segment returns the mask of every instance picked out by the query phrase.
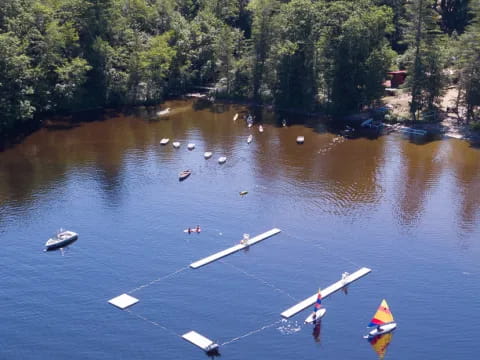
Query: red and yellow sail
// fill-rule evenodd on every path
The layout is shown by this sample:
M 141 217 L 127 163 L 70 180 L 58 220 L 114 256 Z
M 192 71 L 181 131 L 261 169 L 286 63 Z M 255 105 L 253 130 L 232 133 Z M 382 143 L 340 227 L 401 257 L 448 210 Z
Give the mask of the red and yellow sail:
M 390 323 L 394 321 L 394 320 L 393 316 L 385 299 L 383 299 L 379 307 L 373 317 L 369 325 L 368 324 L 369 327 L 381 325 L 386 323 Z

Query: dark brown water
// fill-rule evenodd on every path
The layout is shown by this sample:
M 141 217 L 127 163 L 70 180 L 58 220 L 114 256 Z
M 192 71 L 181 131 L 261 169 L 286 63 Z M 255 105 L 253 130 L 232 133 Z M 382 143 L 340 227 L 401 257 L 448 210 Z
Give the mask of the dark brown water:
M 326 130 L 326 125 L 302 126 L 294 115 L 287 118 L 287 128 L 271 113 L 257 114 L 257 122 L 263 122 L 264 132 L 246 126 L 243 116 L 248 109 L 234 105 L 205 106 L 188 101 L 173 101 L 161 106 L 173 108 L 169 116 L 155 118 L 156 109 L 137 109 L 133 114 L 104 116 L 75 124 L 53 122 L 0 155 L 0 238 L 3 243 L 0 287 L 3 297 L 0 307 L 0 354 L 9 359 L 67 358 L 101 359 L 203 358 L 201 351 L 177 337 L 193 329 L 221 343 L 222 358 L 244 359 L 250 356 L 260 359 L 374 359 L 378 356 L 361 335 L 382 298 L 386 298 L 399 325 L 388 348 L 386 358 L 442 358 L 471 359 L 479 355 L 480 322 L 475 315 L 480 309 L 480 151 L 460 140 L 437 140 L 421 144 L 397 134 L 370 139 L 361 135 L 350 140 Z M 343 271 L 352 272 L 363 265 L 372 268 L 372 273 L 350 287 L 348 295 L 336 294 L 323 301 L 328 310 L 318 338 L 303 322 L 309 311 L 279 323 L 281 311 L 337 280 Z M 185 269 L 191 262 L 236 243 L 245 232 L 254 235 L 277 226 L 283 233 L 243 252 L 198 270 Z M 65 251 L 42 253 L 43 244 L 59 226 L 79 232 L 81 238 Z M 128 291 L 141 300 L 128 313 L 106 304 L 108 299 Z M 183 229 L 200 224 L 204 231 L 200 234 L 183 234 Z M 179 183 L 178 172 L 188 168 L 193 175 Z M 203 151 L 213 151 L 213 158 L 204 160 Z M 305 135 L 305 144 L 299 146 L 294 139 Z M 168 146 L 158 145 L 163 137 L 170 138 Z M 216 159 L 225 155 L 228 161 L 221 166 Z M 189 142 L 197 144 L 193 151 L 186 150 Z M 182 142 L 178 150 L 171 145 L 174 140 Z M 246 142 L 249 133 L 255 137 L 251 145 Z M 232 120 L 236 112 L 241 114 L 236 122 Z

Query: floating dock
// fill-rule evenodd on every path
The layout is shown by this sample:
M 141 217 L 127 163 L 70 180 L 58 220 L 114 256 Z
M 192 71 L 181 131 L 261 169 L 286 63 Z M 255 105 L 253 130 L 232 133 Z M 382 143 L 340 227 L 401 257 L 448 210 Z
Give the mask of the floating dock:
M 268 238 L 277 234 L 281 232 L 281 230 L 277 228 L 274 228 L 266 232 L 256 236 L 253 238 L 244 240 L 240 243 L 232 247 L 214 254 L 190 264 L 190 267 L 194 269 L 198 268 L 220 259 L 224 257 L 246 248 Z
M 116 297 L 109 300 L 108 302 L 113 305 L 123 310 L 137 303 L 139 300 L 127 294 L 123 294 L 121 295 Z
M 322 290 L 321 291 L 322 299 L 327 297 L 337 291 L 351 283 L 365 276 L 372 271 L 371 269 L 364 267 L 355 272 L 342 277 L 342 279 Z M 289 318 L 295 315 L 301 311 L 311 306 L 317 301 L 318 292 L 308 298 L 281 313 L 281 316 L 285 318 Z
M 202 349 L 207 353 L 212 352 L 218 351 L 218 349 L 219 345 L 214 342 L 213 341 L 194 331 L 190 331 L 182 335 L 182 338 L 197 346 Z

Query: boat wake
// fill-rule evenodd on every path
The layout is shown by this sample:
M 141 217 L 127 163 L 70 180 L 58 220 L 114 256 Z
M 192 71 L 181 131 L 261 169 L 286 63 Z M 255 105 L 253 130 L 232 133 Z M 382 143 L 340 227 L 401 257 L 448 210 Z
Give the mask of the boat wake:
M 291 335 L 296 333 L 300 331 L 301 329 L 301 325 L 296 321 L 291 321 L 284 319 L 282 319 L 282 325 L 277 328 L 278 331 L 283 335 Z

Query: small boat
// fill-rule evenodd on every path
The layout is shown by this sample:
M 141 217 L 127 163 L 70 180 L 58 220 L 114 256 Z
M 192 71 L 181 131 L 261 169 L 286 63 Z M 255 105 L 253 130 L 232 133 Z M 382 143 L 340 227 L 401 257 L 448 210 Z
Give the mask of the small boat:
M 167 108 L 158 112 L 157 113 L 158 116 L 160 116 L 168 114 L 170 112 L 170 108 Z
M 47 240 L 45 244 L 46 250 L 50 250 L 62 247 L 78 239 L 78 234 L 72 231 L 64 230 L 60 229 L 57 233 L 57 234 Z
M 325 315 L 326 311 L 326 309 L 322 307 L 321 302 L 322 297 L 321 294 L 321 290 L 319 289 L 318 293 L 317 300 L 314 306 L 314 310 L 312 314 L 311 314 L 305 319 L 305 323 L 312 323 L 320 319 Z
M 172 144 L 174 148 L 179 148 L 181 144 L 180 142 L 176 141 L 177 142 L 173 142 Z
M 170 139 L 168 138 L 162 138 L 160 142 L 161 145 L 165 145 L 169 143 Z
M 263 133 L 264 130 L 262 125 L 259 125 L 259 132 L 262 133 Z
M 242 196 L 246 195 L 247 193 L 248 195 L 248 191 L 244 190 L 245 191 L 240 191 L 239 195 L 240 194 Z
M 191 233 L 195 232 L 196 233 L 200 233 L 201 231 L 201 229 L 198 225 L 197 227 L 189 228 L 184 230 L 185 233 Z
M 285 127 L 287 126 L 287 123 L 285 119 L 283 119 L 282 122 L 282 126 Z
M 304 136 L 297 136 L 296 141 L 298 144 L 303 144 L 305 139 Z
M 253 126 L 253 118 L 251 114 L 249 114 L 246 121 L 247 121 L 248 126 L 249 128 Z
M 212 152 L 205 152 L 204 154 L 204 158 L 207 159 L 211 158 L 213 154 Z
M 222 164 L 226 162 L 227 158 L 224 156 L 223 156 L 218 159 L 218 163 Z
M 236 113 L 233 118 L 233 121 L 236 121 L 238 118 L 239 114 L 237 113 Z
M 188 150 L 193 150 L 195 148 L 195 144 L 193 143 L 189 143 L 187 146 Z
M 393 316 L 385 299 L 383 299 L 381 303 L 368 326 L 369 327 L 376 327 L 363 337 L 369 339 L 370 339 L 380 335 L 388 333 L 394 330 L 397 325 L 394 321 Z
M 249 135 L 247 139 L 247 143 L 250 144 L 251 143 L 253 139 L 253 135 Z
M 179 177 L 179 181 L 183 181 L 184 180 L 191 175 L 192 171 L 190 170 L 185 170 L 181 172 L 180 171 Z

